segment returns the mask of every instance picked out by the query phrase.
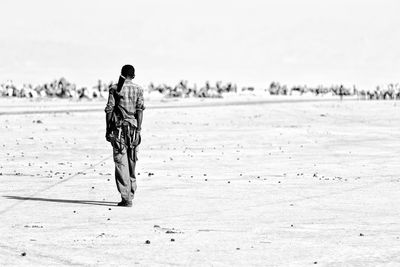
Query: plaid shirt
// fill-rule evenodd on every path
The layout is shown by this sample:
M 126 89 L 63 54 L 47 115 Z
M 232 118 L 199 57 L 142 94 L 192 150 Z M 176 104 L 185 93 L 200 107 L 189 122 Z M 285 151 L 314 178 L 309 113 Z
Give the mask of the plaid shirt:
M 113 112 L 115 105 L 115 97 L 119 97 L 118 107 L 123 117 L 121 119 L 129 122 L 133 125 L 137 126 L 137 123 L 135 117 L 136 110 L 143 110 L 145 109 L 144 105 L 143 90 L 139 85 L 135 84 L 130 80 L 126 80 L 120 92 L 118 94 L 116 84 L 110 86 L 109 90 L 109 94 L 108 101 L 104 112 L 108 113 Z

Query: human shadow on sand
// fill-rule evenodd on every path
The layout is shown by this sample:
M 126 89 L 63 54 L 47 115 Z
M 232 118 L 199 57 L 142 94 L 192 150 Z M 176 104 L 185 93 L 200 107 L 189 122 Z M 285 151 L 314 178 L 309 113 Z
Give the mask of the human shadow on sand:
M 115 206 L 118 204 L 115 202 L 102 201 L 82 200 L 77 200 L 61 199 L 43 198 L 31 197 L 11 196 L 3 196 L 4 198 L 17 200 L 28 201 L 38 201 L 51 202 L 66 203 L 79 204 L 90 205 L 109 206 Z

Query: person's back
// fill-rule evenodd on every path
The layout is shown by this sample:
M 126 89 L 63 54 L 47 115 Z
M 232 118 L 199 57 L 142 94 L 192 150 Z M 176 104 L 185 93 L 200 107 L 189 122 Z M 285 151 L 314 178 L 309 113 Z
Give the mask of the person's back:
M 137 109 L 143 110 L 143 105 L 144 101 L 143 96 L 143 89 L 137 84 L 133 83 L 131 79 L 126 79 L 120 91 L 118 91 L 118 87 L 116 83 L 110 87 L 110 92 L 109 100 L 106 107 L 106 112 L 109 112 L 116 108 L 120 111 L 117 113 L 120 121 L 127 121 L 137 128 L 137 121 L 135 117 Z

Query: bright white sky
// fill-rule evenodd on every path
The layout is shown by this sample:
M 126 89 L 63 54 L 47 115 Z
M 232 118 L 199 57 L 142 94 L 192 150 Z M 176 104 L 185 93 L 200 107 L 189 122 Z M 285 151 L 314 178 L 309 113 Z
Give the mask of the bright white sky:
M 121 66 L 128 63 L 133 64 L 137 70 L 137 82 L 144 84 L 150 81 L 174 83 L 181 79 L 202 83 L 207 80 L 213 82 L 217 80 L 237 82 L 241 85 L 251 85 L 267 87 L 273 79 L 290 85 L 306 83 L 310 85 L 340 83 L 369 87 L 379 84 L 400 81 L 400 0 L 221 0 L 146 0 L 140 1 L 126 0 L 1 0 L 0 5 L 0 82 L 9 79 L 19 82 L 41 83 L 63 76 L 82 85 L 94 85 L 98 78 L 108 81 L 117 79 Z

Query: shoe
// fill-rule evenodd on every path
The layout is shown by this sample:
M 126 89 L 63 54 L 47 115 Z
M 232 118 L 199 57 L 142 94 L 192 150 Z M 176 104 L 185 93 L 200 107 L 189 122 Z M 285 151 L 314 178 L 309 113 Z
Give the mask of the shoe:
M 132 207 L 132 203 L 131 201 L 127 201 L 123 200 L 117 204 L 117 206 L 126 207 Z

